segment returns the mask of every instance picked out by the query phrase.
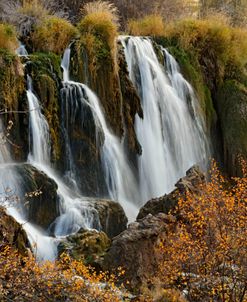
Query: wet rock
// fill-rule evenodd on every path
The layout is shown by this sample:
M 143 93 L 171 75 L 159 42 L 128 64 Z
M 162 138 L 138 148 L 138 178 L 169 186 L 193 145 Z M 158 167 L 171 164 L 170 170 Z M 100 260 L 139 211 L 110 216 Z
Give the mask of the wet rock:
M 202 172 L 198 166 L 194 166 L 186 172 L 186 176 L 180 179 L 175 185 L 176 189 L 169 194 L 163 196 L 159 198 L 155 198 L 148 201 L 140 210 L 137 219 L 141 219 L 150 213 L 154 215 L 162 212 L 167 214 L 176 207 L 178 201 L 181 196 L 187 191 L 189 191 L 197 194 L 200 190 L 200 185 L 205 184 L 206 180 L 205 174 Z
M 22 227 L 14 218 L 7 214 L 5 208 L 1 207 L 0 208 L 0 249 L 7 245 L 9 245 L 16 248 L 22 255 L 27 255 L 29 246 L 27 235 L 23 228 Z
M 44 172 L 40 171 L 28 163 L 15 166 L 17 173 L 21 176 L 20 179 L 22 186 L 22 190 L 25 195 L 23 202 L 27 212 L 27 219 L 32 222 L 46 229 L 56 218 L 59 214 L 58 204 L 57 185 L 54 180 L 48 177 Z
M 138 292 L 140 288 L 146 284 L 150 278 L 156 274 L 161 255 L 157 250 L 161 239 L 165 238 L 171 226 L 176 220 L 176 218 L 172 216 L 161 213 L 155 216 L 149 214 L 143 219 L 130 224 L 126 230 L 116 237 L 114 238 L 111 246 L 105 257 L 102 265 L 104 269 L 114 272 L 118 267 L 122 267 L 125 271 L 125 274 L 120 278 L 119 282 L 124 282 L 129 281 L 128 288 L 134 292 Z
M 103 231 L 111 238 L 115 237 L 127 228 L 127 224 L 128 220 L 122 207 L 119 203 L 109 200 L 97 200 L 94 205 L 95 209 L 98 211 L 99 217 L 100 222 L 102 230 Z
M 64 252 L 68 253 L 72 257 L 75 259 L 84 261 L 88 264 L 93 264 L 99 260 L 104 254 L 109 247 L 111 242 L 107 235 L 103 232 L 99 232 L 95 230 L 87 230 L 81 229 L 78 233 L 68 236 L 65 240 L 60 243 L 58 247 L 58 252 L 60 256 Z

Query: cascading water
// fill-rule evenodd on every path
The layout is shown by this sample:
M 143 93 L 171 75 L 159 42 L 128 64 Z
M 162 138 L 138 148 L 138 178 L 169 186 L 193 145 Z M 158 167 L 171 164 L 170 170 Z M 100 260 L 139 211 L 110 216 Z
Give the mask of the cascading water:
M 69 188 L 59 178 L 50 166 L 50 143 L 49 126 L 44 116 L 41 112 L 40 104 L 32 89 L 32 82 L 30 77 L 28 77 L 28 88 L 27 95 L 30 113 L 30 134 L 31 138 L 30 152 L 28 158 L 31 164 L 40 170 L 44 171 L 47 175 L 57 183 L 58 187 L 58 195 L 60 199 L 59 207 L 61 215 L 57 218 L 53 224 L 54 232 L 55 236 L 65 236 L 76 232 L 83 228 L 87 229 L 94 228 L 100 229 L 99 217 L 96 210 L 91 206 L 89 201 L 84 199 Z
M 138 37 L 120 37 L 124 50 L 129 72 L 130 78 L 138 91 L 141 98 L 144 115 L 144 120 L 136 116 L 135 127 L 138 139 L 142 147 L 142 156 L 138 159 L 139 163 L 139 172 L 140 190 L 143 201 L 162 195 L 171 191 L 177 180 L 185 174 L 186 170 L 196 163 L 202 164 L 205 163 L 207 156 L 207 140 L 203 130 L 203 124 L 199 119 L 196 110 L 196 100 L 192 88 L 185 80 L 181 74 L 175 60 L 165 51 L 167 66 L 168 64 L 168 77 L 165 69 L 159 62 L 150 39 Z
M 101 153 L 101 159 L 105 173 L 106 181 L 110 198 L 119 201 L 123 207 L 130 221 L 134 220 L 138 212 L 138 208 L 140 207 L 140 199 L 137 182 L 132 172 L 124 151 L 123 145 L 117 137 L 113 135 L 106 122 L 101 106 L 97 97 L 86 85 L 69 80 L 69 73 L 70 51 L 66 49 L 63 61 L 61 65 L 64 71 L 64 79 L 62 95 L 63 103 L 66 104 L 65 108 L 67 108 L 65 115 L 66 116 L 65 120 L 69 119 L 73 121 L 73 119 L 78 112 L 81 116 L 82 125 L 84 120 L 84 106 L 91 108 L 96 128 L 96 137 L 99 137 L 102 133 L 104 137 L 104 142 L 103 147 L 99 146 Z
M 30 162 L 36 162 L 40 164 L 49 166 L 50 162 L 50 150 L 51 152 L 50 143 L 49 130 L 49 126 L 46 120 L 42 114 L 38 99 L 34 94 L 32 86 L 32 81 L 29 75 L 27 77 L 28 88 L 27 93 L 27 97 L 29 105 L 30 122 L 29 125 L 30 129 L 29 131 L 30 137 L 29 142 L 31 147 L 30 152 L 28 158 Z
M 49 237 L 41 230 L 39 228 L 28 222 L 25 211 L 20 201 L 24 199 L 24 196 L 26 192 L 22 192 L 22 176 L 17 172 L 16 168 L 16 164 L 13 163 L 8 148 L 6 140 L 3 138 L 5 137 L 3 127 L 1 120 L 0 121 L 0 131 L 1 135 L 0 142 L 0 173 L 1 193 L 0 204 L 5 207 L 8 214 L 15 218 L 18 223 L 22 225 L 23 229 L 26 231 L 31 246 L 38 260 L 48 259 L 53 260 L 56 256 L 53 240 Z

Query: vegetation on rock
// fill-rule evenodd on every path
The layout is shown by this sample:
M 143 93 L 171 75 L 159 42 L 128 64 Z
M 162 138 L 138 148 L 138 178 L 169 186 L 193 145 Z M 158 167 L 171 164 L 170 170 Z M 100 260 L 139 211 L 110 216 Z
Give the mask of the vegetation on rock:
M 66 20 L 54 16 L 52 17 L 46 18 L 43 22 L 36 26 L 34 31 L 31 36 L 33 46 L 35 50 L 47 52 L 51 52 L 62 55 L 65 49 L 70 43 L 77 33 L 76 28 Z
M 130 20 L 128 24 L 128 30 L 131 35 L 144 36 L 160 36 L 164 35 L 165 31 L 165 27 L 164 25 L 163 18 L 159 15 L 148 15 L 150 16 L 146 16 L 142 19 L 136 20 Z
M 201 185 L 201 193 L 195 194 L 188 191 L 185 198 L 181 198 L 178 204 L 176 215 L 179 213 L 179 219 L 175 227 L 168 232 L 168 236 L 160 245 L 160 252 L 164 255 L 164 259 L 160 264 L 160 275 L 165 288 L 176 288 L 184 292 L 189 301 L 245 301 L 246 295 L 246 251 L 247 247 L 246 243 L 247 203 L 247 186 L 246 163 L 242 162 L 244 178 L 234 178 L 230 187 L 227 181 L 219 172 L 215 164 L 212 164 L 211 177 L 211 181 L 205 185 Z

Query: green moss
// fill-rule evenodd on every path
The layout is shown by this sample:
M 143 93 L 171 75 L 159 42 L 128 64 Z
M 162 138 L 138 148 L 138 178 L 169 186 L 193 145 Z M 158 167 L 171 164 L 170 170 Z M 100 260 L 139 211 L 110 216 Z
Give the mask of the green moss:
M 19 59 L 19 57 L 4 49 L 0 49 L 0 67 L 1 65 L 0 72 L 0 101 L 1 109 L 5 109 L 12 110 L 16 109 L 18 106 L 18 101 L 19 97 L 23 94 L 24 90 L 24 74 L 23 67 Z
M 224 150 L 224 157 L 226 165 L 228 172 L 232 175 L 241 175 L 241 169 L 238 160 L 238 156 L 242 156 L 247 161 L 247 90 L 246 86 L 239 82 L 235 80 L 228 80 L 221 86 L 217 95 L 217 99 L 218 111 L 221 123 L 222 130 L 223 134 Z
M 62 78 L 62 74 L 60 64 L 61 66 L 61 57 L 55 54 L 51 53 L 35 53 L 31 55 L 30 54 L 30 58 L 33 72 L 37 74 L 48 74 L 52 77 Z

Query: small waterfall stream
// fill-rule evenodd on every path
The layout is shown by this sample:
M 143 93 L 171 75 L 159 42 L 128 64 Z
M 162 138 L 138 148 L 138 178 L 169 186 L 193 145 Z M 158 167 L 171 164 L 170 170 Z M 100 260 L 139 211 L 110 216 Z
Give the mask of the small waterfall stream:
M 166 62 L 168 67 L 167 71 L 159 62 L 151 41 L 150 39 L 138 37 L 120 37 L 124 50 L 129 72 L 129 75 L 141 98 L 144 115 L 144 120 L 136 116 L 135 127 L 138 139 L 142 147 L 142 156 L 138 159 L 139 165 L 139 172 L 140 190 L 143 201 L 159 196 L 169 192 L 173 189 L 176 182 L 193 165 L 198 163 L 202 165 L 205 163 L 207 156 L 207 140 L 203 130 L 203 123 L 198 117 L 198 112 L 196 108 L 198 103 L 191 87 L 185 80 L 179 71 L 178 65 L 174 59 L 168 52 L 164 50 Z

